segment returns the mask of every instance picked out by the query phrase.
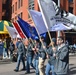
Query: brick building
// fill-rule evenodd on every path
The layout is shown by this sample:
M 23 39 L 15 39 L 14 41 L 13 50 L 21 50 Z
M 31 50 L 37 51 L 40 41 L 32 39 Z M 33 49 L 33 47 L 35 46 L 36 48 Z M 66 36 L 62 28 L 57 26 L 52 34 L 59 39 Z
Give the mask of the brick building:
M 38 10 L 39 11 L 38 3 L 37 3 L 37 0 L 12 0 L 12 17 L 11 17 L 12 22 L 17 20 L 17 16 L 20 16 L 22 19 L 28 22 L 29 24 L 33 24 L 33 23 L 28 13 L 28 11 L 27 11 L 27 7 L 28 9 L 34 9 L 34 10 Z M 60 7 L 64 10 L 66 10 L 67 11 L 70 12 L 76 15 L 76 8 L 75 8 L 75 5 L 76 5 L 76 0 L 60 0 Z M 71 43 L 69 44 L 74 43 L 73 39 L 75 39 L 76 38 L 75 34 L 76 34 L 75 31 L 69 31 L 65 33 L 66 40 L 68 39 Z M 55 1 L 58 4 L 58 0 L 52 0 Z M 72 36 L 71 38 L 70 36 Z M 69 33 L 70 32 L 70 33 Z M 56 33 L 55 33 L 56 34 Z M 56 35 L 55 35 L 56 36 Z
M 11 18 L 12 22 L 17 20 L 18 15 L 19 16 L 24 20 L 28 21 L 29 19 L 29 23 L 31 21 L 28 13 L 27 9 L 31 9 L 38 10 L 38 7 L 37 0 L 12 0 L 12 17 Z
M 5 20 L 10 21 L 11 17 L 11 0 L 0 0 L 0 20 Z
M 17 16 L 19 16 L 24 20 L 28 22 L 29 24 L 33 24 L 33 23 L 28 13 L 27 8 L 30 9 L 38 10 L 39 12 L 39 8 L 38 5 L 37 0 L 0 0 L 0 20 L 7 20 L 12 22 L 17 20 Z M 60 0 L 60 7 L 64 10 L 68 11 L 74 14 L 75 16 L 76 14 L 76 7 L 75 9 L 76 4 L 76 0 Z M 65 34 L 66 39 L 70 39 L 68 40 L 71 41 L 73 43 L 74 43 L 74 39 L 76 38 L 75 34 L 76 36 L 76 32 L 72 30 L 71 31 L 67 31 Z M 55 1 L 58 5 L 58 0 L 52 0 Z
M 0 21 L 2 18 L 2 0 L 1 0 L 0 5 Z
M 11 1 L 13 0 L 0 0 L 0 21 L 3 20 L 5 20 L 10 21 L 11 17 Z M 0 39 L 4 39 L 8 34 L 6 33 L 0 33 Z M 2 30 L 1 29 L 1 31 L 2 31 Z

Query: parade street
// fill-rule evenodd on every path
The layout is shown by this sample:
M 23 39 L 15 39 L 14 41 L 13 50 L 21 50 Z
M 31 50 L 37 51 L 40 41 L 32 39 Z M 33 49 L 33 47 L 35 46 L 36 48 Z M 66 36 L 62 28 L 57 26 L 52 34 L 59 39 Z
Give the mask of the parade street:
M 0 75 L 25 75 L 25 71 L 14 72 L 15 66 L 16 68 L 16 63 L 10 62 L 8 62 L 4 63 L 6 62 L 1 63 L 0 61 Z M 69 75 L 76 75 L 76 55 L 71 55 L 69 58 L 69 63 L 70 67 L 69 65 L 70 73 Z M 35 70 L 31 68 L 31 73 L 29 74 L 26 75 L 35 75 Z M 20 70 L 22 67 L 22 65 L 20 65 Z M 46 63 L 45 62 L 45 64 L 46 64 Z

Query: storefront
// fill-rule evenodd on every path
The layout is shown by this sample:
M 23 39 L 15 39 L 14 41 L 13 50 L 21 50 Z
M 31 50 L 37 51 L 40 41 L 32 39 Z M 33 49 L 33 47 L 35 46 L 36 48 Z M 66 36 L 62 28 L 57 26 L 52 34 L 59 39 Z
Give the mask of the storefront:
M 74 31 L 72 32 L 65 32 L 65 39 L 70 43 L 68 44 L 73 45 L 75 43 L 76 45 L 76 32 Z

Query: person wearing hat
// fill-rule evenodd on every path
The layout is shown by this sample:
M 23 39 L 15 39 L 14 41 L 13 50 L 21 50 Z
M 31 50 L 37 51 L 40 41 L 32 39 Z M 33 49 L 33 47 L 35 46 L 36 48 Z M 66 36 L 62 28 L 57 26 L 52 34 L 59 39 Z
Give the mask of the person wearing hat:
M 55 75 L 54 68 L 55 60 L 54 53 L 55 55 L 57 45 L 56 44 L 56 38 L 52 38 L 52 42 L 49 44 L 49 48 L 48 48 L 46 53 L 47 53 L 48 62 L 46 66 L 45 73 L 46 75 L 50 75 L 50 69 L 52 73 L 52 75 Z

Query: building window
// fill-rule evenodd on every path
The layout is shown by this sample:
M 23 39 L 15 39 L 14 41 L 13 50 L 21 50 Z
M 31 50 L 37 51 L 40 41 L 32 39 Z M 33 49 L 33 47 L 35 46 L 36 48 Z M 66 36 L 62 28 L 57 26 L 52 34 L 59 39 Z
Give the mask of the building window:
M 21 6 L 23 6 L 23 0 L 21 0 Z
M 69 0 L 69 3 L 73 2 L 73 0 Z
M 6 0 L 2 0 L 2 4 L 5 4 L 6 2 Z
M 23 17 L 23 13 L 21 11 L 20 15 L 22 19 Z
M 18 14 L 18 17 L 20 17 L 20 14 Z
M 21 11 L 21 13 L 17 15 L 21 18 L 23 18 L 23 13 Z
M 73 7 L 69 7 L 69 12 L 72 13 L 73 13 Z
M 34 0 L 29 0 L 29 3 L 28 6 L 29 4 L 28 8 L 34 10 Z M 30 15 L 28 13 L 28 18 L 30 18 Z
M 14 18 L 12 18 L 12 22 L 14 22 Z
M 18 8 L 22 7 L 23 3 L 23 0 L 18 0 Z
M 17 16 L 15 16 L 15 20 L 17 20 Z
M 17 11 L 17 1 L 15 4 L 15 11 Z
M 20 8 L 20 0 L 18 0 L 18 8 Z
M 29 9 L 33 9 L 34 11 L 34 0 L 29 0 Z
M 14 4 L 12 7 L 12 13 L 14 13 Z

